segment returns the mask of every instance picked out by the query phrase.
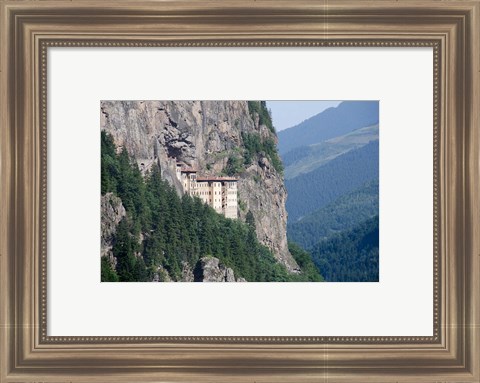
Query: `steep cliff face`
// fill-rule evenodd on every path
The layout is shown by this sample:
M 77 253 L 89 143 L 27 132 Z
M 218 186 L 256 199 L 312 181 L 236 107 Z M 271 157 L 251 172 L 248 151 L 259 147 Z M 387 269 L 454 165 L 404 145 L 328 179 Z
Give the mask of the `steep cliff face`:
M 118 148 L 126 148 L 130 155 L 135 157 L 142 171 L 148 171 L 154 163 L 158 163 L 162 170 L 162 177 L 172 184 L 181 194 L 182 188 L 171 165 L 172 158 L 198 168 L 199 174 L 212 175 L 222 175 L 229 168 L 238 178 L 239 217 L 243 220 L 250 209 L 255 219 L 257 236 L 261 243 L 269 247 L 278 261 L 285 265 L 290 272 L 298 271 L 298 266 L 288 250 L 286 234 L 287 213 L 285 209 L 286 195 L 283 176 L 272 164 L 272 159 L 261 149 L 252 156 L 251 160 L 242 165 L 232 169 L 232 163 L 243 162 L 246 137 L 257 137 L 261 140 L 267 139 L 276 141 L 276 136 L 267 126 L 260 124 L 258 116 L 249 112 L 248 104 L 244 101 L 101 101 L 101 129 L 111 134 Z
M 121 199 L 111 193 L 107 193 L 101 197 L 101 218 L 102 216 L 101 225 L 101 256 L 108 256 L 112 262 L 114 257 L 111 253 L 113 236 L 115 235 L 117 227 L 122 218 L 126 216 L 126 211 L 122 203 Z
M 233 270 L 227 267 L 216 258 L 214 257 L 202 257 L 199 261 L 194 272 L 194 281 L 199 282 L 245 282 L 245 279 L 241 278 L 236 278 Z
M 101 197 L 101 250 L 100 255 L 107 258 L 111 267 L 115 269 L 117 262 L 117 260 L 112 251 L 114 237 L 117 230 L 117 227 L 120 222 L 127 214 L 120 198 L 119 198 L 112 193 L 107 193 Z

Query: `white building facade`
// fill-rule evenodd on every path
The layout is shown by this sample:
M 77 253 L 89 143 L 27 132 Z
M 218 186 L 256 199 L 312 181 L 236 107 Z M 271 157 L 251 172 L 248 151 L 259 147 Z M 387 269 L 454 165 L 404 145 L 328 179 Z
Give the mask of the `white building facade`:
M 197 169 L 177 163 L 175 159 L 175 168 L 177 179 L 182 183 L 183 191 L 191 196 L 200 198 L 202 201 L 212 207 L 217 213 L 222 214 L 227 218 L 234 219 L 238 218 L 238 199 L 237 195 L 238 189 L 237 185 L 238 179 L 234 177 L 200 176 L 197 175 Z

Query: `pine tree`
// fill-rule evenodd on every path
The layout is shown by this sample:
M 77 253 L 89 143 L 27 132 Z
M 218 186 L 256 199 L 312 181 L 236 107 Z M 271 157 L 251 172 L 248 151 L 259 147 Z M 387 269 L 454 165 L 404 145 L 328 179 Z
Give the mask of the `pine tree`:
M 120 281 L 134 281 L 134 269 L 135 265 L 134 246 L 127 221 L 124 217 L 117 227 L 115 238 L 115 242 L 112 250 L 117 259 L 117 263 L 116 270 L 119 277 Z
M 104 282 L 118 282 L 119 278 L 115 271 L 112 267 L 110 261 L 107 257 L 102 257 L 101 260 L 101 281 Z
M 256 230 L 255 219 L 251 210 L 249 210 L 246 215 L 246 222 L 249 226 L 254 232 Z

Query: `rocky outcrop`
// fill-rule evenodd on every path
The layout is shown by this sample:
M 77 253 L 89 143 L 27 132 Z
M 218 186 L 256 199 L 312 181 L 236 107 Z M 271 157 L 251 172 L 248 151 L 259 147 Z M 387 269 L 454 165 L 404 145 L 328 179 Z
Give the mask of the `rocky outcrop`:
M 259 124 L 259 119 L 250 117 L 247 101 L 101 101 L 101 128 L 111 134 L 119 151 L 124 148 L 135 157 L 142 171 L 147 172 L 155 162 L 162 168 L 162 177 L 172 184 L 181 194 L 182 188 L 171 165 L 172 157 L 190 166 L 196 166 L 202 174 L 219 175 L 225 170 L 229 157 L 242 157 L 244 150 L 243 134 L 255 134 L 262 138 L 277 139 L 267 126 Z M 274 169 L 265 153 L 259 153 L 250 164 L 237 173 L 239 194 L 239 219 L 244 219 L 247 212 L 252 211 L 256 224 L 256 231 L 259 241 L 270 248 L 278 261 L 285 265 L 290 272 L 298 271 L 298 266 L 288 250 L 286 231 L 287 215 L 285 205 L 287 195 L 282 174 Z
M 152 281 L 155 282 L 170 282 L 172 281 L 169 275 L 168 271 L 161 266 L 158 266 L 156 271 L 153 275 L 153 277 Z
M 198 261 L 194 271 L 194 282 L 245 282 L 245 279 L 241 278 L 236 278 L 232 269 L 225 266 L 218 258 L 212 257 L 203 257 Z
M 193 282 L 194 280 L 194 274 L 192 269 L 188 262 L 183 261 L 182 264 L 182 273 L 181 277 L 180 282 Z
M 114 258 L 111 253 L 113 236 L 116 232 L 116 229 L 119 223 L 126 214 L 126 211 L 122 203 L 121 199 L 116 196 L 112 193 L 107 193 L 101 197 L 101 256 L 107 256 L 110 258 Z

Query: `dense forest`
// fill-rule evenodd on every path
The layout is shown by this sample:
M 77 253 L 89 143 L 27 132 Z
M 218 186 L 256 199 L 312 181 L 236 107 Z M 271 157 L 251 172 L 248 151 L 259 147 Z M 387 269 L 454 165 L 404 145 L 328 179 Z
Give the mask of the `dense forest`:
M 236 276 L 244 278 L 248 281 L 322 281 L 322 277 L 313 263 L 308 253 L 292 244 L 290 251 L 301 268 L 301 274 L 289 274 L 283 265 L 277 262 L 268 248 L 260 244 L 256 237 L 255 222 L 251 213 L 247 215 L 246 222 L 225 218 L 199 199 L 185 195 L 180 197 L 171 185 L 162 178 L 160 168 L 156 165 L 144 179 L 134 159 L 124 150 L 117 154 L 112 138 L 103 131 L 101 137 L 101 194 L 112 193 L 121 199 L 127 214 L 118 225 L 113 240 L 112 252 L 116 259 L 116 266 L 105 256 L 101 261 L 101 281 L 151 281 L 159 266 L 168 273 L 168 278 L 174 281 L 180 280 L 183 266 L 186 262 L 193 271 L 201 257 L 216 257 L 228 267 L 233 269 Z M 160 280 L 165 280 L 165 275 L 160 275 Z M 252 150 L 257 150 L 255 142 Z
M 292 223 L 306 215 L 325 206 L 344 194 L 351 192 L 369 180 L 378 178 L 379 167 L 378 163 L 379 149 L 378 139 L 358 149 L 352 150 L 334 159 L 322 166 L 308 173 L 300 175 L 285 182 L 288 192 L 288 197 L 286 205 L 289 216 L 289 222 Z
M 309 249 L 322 239 L 345 230 L 349 230 L 358 224 L 378 214 L 379 204 L 379 186 L 378 179 L 374 179 L 369 181 L 357 189 L 350 193 L 343 195 L 333 202 L 322 208 L 313 212 L 296 222 L 289 223 L 287 231 L 289 240 L 298 244 L 305 249 Z
M 314 262 L 321 271 L 326 281 L 333 281 L 340 282 L 344 281 L 355 282 L 361 282 L 363 281 L 374 282 L 379 280 L 379 220 L 377 215 L 352 229 L 338 234 L 321 241 L 313 247 L 311 254 Z

